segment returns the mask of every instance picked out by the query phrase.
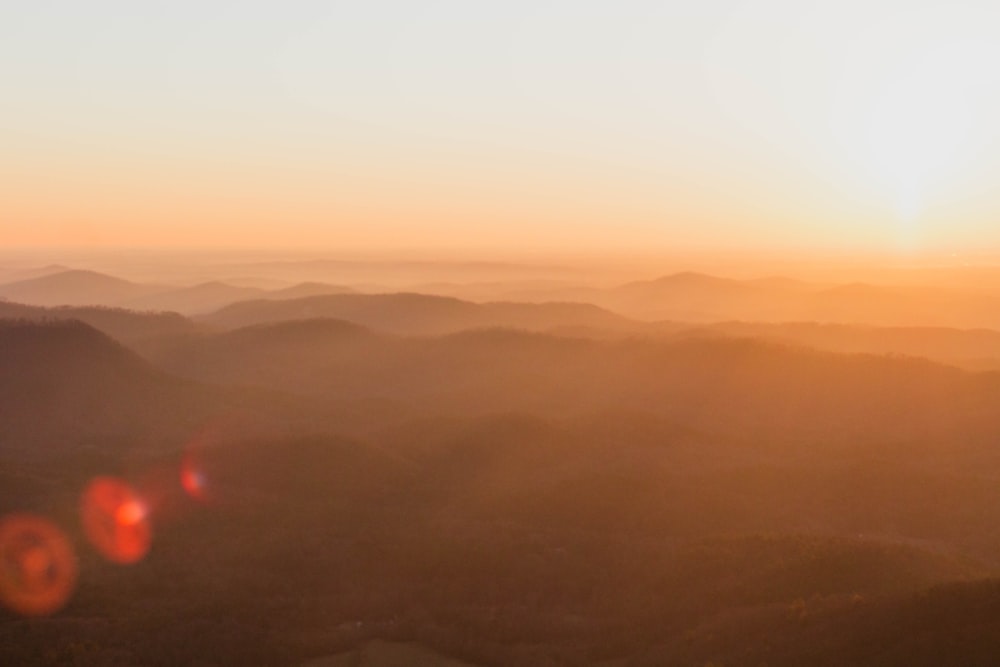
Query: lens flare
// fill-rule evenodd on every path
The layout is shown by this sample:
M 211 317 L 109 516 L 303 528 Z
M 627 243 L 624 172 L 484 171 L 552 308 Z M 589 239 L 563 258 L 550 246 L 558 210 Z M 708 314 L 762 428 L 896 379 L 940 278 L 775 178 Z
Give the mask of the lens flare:
M 133 564 L 143 559 L 148 552 L 153 537 L 148 515 L 148 508 L 139 495 L 124 481 L 110 477 L 98 477 L 91 481 L 84 492 L 81 505 L 81 516 L 84 530 L 90 542 L 98 552 L 110 561 L 121 564 Z
M 181 484 L 185 492 L 192 498 L 199 501 L 205 501 L 207 496 L 206 491 L 206 477 L 196 457 L 192 454 L 188 454 L 183 460 L 181 465 L 180 478 Z
M 27 616 L 39 616 L 51 614 L 62 608 L 70 598 L 77 582 L 78 570 L 74 549 L 63 531 L 47 519 L 29 514 L 13 514 L 0 519 L 0 602 L 15 612 Z

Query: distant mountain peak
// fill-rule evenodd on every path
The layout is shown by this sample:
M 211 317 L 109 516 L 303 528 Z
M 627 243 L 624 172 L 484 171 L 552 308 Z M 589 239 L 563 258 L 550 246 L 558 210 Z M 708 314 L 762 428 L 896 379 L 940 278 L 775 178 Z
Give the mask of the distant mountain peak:
M 327 283 L 316 281 L 304 281 L 288 287 L 272 290 L 268 292 L 265 298 L 272 298 L 288 299 L 315 296 L 356 293 L 356 290 L 346 286 Z
M 137 283 L 106 274 L 86 269 L 72 269 L 1 285 L 0 295 L 17 302 L 35 305 L 51 306 L 60 305 L 102 305 L 109 306 L 122 305 L 128 300 L 163 289 L 162 287 Z
M 22 284 L 30 282 L 38 284 L 74 281 L 85 281 L 100 282 L 110 284 L 134 284 L 127 280 L 88 269 L 69 269 L 43 276 L 22 281 L 18 284 Z
M 636 285 L 656 285 L 665 286 L 670 285 L 687 287 L 710 286 L 733 286 L 742 285 L 741 282 L 733 279 L 716 276 L 702 272 L 690 271 L 683 271 L 663 276 L 649 281 L 637 281 L 629 284 Z
M 722 281 L 731 282 L 730 279 L 723 278 L 702 272 L 692 271 L 681 271 L 659 278 L 662 280 L 689 281 Z
M 744 290 L 753 289 L 748 285 L 740 281 L 692 271 L 684 271 L 649 280 L 629 282 L 612 290 L 622 293 L 636 292 L 641 293 L 681 290 L 698 292 L 706 290 Z

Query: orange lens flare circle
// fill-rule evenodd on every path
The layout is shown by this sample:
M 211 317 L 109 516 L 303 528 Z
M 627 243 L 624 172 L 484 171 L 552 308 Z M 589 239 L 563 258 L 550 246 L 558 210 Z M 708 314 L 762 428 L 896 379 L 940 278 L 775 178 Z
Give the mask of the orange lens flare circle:
M 199 501 L 203 501 L 207 500 L 207 485 L 205 475 L 193 454 L 189 454 L 184 457 L 181 465 L 180 478 L 181 485 L 185 492 L 193 499 Z
M 81 505 L 81 515 L 84 531 L 92 546 L 109 561 L 120 564 L 133 564 L 143 559 L 149 551 L 152 539 L 152 531 L 148 516 L 148 508 L 139 495 L 124 481 L 111 477 L 98 477 L 91 481 L 83 493 Z
M 53 613 L 65 606 L 74 591 L 78 575 L 77 559 L 72 544 L 63 531 L 47 519 L 29 514 L 13 514 L 0 519 L 0 602 L 15 612 L 27 616 L 41 616 Z

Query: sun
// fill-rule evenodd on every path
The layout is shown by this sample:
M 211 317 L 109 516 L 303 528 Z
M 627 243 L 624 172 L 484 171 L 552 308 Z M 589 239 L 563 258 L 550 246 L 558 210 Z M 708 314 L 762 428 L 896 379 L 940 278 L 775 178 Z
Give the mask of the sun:
M 948 50 L 940 49 L 928 53 L 916 61 L 894 81 L 890 81 L 881 95 L 875 99 L 871 109 L 866 136 L 870 148 L 869 163 L 873 174 L 891 197 L 893 209 L 901 221 L 913 222 L 918 218 L 943 183 L 968 166 L 976 118 L 975 75 L 979 70 L 975 54 L 957 45 Z
M 931 229 L 932 210 L 939 206 L 950 206 L 963 183 L 973 176 L 995 123 L 990 111 L 995 90 L 995 65 L 1000 62 L 1000 46 L 977 36 L 940 30 L 929 24 L 924 27 L 922 40 L 915 40 L 906 48 L 868 53 L 867 62 L 852 72 L 859 79 L 851 92 L 855 97 L 851 102 L 854 111 L 850 119 L 851 151 L 864 179 L 893 219 L 893 242 L 899 249 L 916 249 L 925 237 L 942 230 Z
M 991 31 L 1000 10 L 971 4 L 914 6 L 900 3 L 876 8 L 861 21 L 855 11 L 823 13 L 808 26 L 825 26 L 814 33 L 823 37 L 806 74 L 795 79 L 803 90 L 812 91 L 816 103 L 799 114 L 816 113 L 811 145 L 827 159 L 829 180 L 857 218 L 858 231 L 888 249 L 920 251 L 967 236 L 977 217 L 984 214 L 982 199 L 972 203 L 983 183 L 992 182 L 1000 133 L 996 120 L 1000 102 L 1000 46 Z

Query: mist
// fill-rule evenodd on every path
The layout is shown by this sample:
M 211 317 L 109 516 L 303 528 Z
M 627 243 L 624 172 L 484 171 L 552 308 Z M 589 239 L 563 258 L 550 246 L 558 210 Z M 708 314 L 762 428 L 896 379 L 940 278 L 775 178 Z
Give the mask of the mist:
M 1000 663 L 1000 200 L 1000 53 L 995 2 L 743 2 L 739 1 L 351 2 L 48 2 L 0 2 L 0 390 L 0 665 L 104 667 L 555 667 L 993 667 Z
M 774 273 L 709 274 L 696 262 L 669 265 L 659 275 L 607 263 L 314 257 L 275 259 L 233 255 L 191 263 L 160 258 L 143 269 L 88 261 L 73 266 L 55 253 L 49 258 L 26 255 L 0 266 L 0 511 L 5 564 L 0 654 L 10 664 L 415 664 L 467 665 L 598 664 L 971 664 L 994 651 L 1000 523 L 997 442 L 1000 432 L 1000 335 L 995 292 L 960 267 L 895 282 Z M 41 549 L 49 560 L 40 572 L 30 563 Z

